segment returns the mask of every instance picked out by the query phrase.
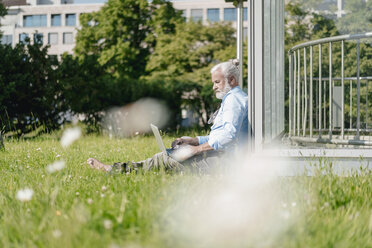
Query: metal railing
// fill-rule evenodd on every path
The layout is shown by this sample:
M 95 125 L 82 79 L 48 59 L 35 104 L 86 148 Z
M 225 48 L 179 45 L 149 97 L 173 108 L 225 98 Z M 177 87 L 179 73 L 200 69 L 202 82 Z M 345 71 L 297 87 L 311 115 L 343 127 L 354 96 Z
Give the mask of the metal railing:
M 372 75 L 360 77 L 360 47 L 361 41 L 368 41 L 372 36 L 372 32 L 354 35 L 344 35 L 316 40 L 300 44 L 290 49 L 288 53 L 289 65 L 289 136 L 291 140 L 302 142 L 308 142 L 329 143 L 347 145 L 372 145 L 372 137 L 370 133 L 372 129 L 369 118 L 369 81 L 372 80 Z M 345 77 L 345 55 L 350 63 L 350 57 L 355 56 L 356 62 L 355 75 Z M 345 42 L 349 44 L 348 48 L 349 54 L 345 53 Z M 365 92 L 364 97 L 360 94 Z M 337 65 L 334 60 L 338 61 Z

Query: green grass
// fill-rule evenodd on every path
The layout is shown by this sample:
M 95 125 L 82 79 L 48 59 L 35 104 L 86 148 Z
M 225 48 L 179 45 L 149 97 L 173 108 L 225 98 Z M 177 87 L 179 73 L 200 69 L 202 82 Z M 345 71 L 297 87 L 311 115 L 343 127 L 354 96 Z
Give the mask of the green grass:
M 31 139 L 17 140 L 5 140 L 6 151 L 0 153 L 0 166 L 1 170 L 0 183 L 0 247 L 195 247 L 204 245 L 178 235 L 177 229 L 180 224 L 174 214 L 179 205 L 187 207 L 192 204 L 196 197 L 200 200 L 207 199 L 199 189 L 223 181 L 221 174 L 208 176 L 185 174 L 171 175 L 159 172 L 109 176 L 102 172 L 90 169 L 85 162 L 88 157 L 95 157 L 107 163 L 143 159 L 156 153 L 158 149 L 153 137 L 140 136 L 129 139 L 110 139 L 106 137 L 93 135 L 85 136 L 64 150 L 59 144 L 58 133 Z M 277 178 L 267 186 L 276 190 L 280 204 L 271 206 L 289 215 L 287 218 L 280 218 L 281 228 L 270 236 L 260 237 L 261 233 L 238 235 L 229 247 L 372 247 L 372 176 L 370 171 L 366 171 L 346 177 L 340 177 L 331 173 L 323 173 L 328 169 L 320 169 L 318 175 L 311 177 L 302 176 Z M 33 189 L 35 194 L 30 202 L 20 202 L 15 196 L 18 190 L 27 187 Z M 47 173 L 45 167 L 60 158 L 66 161 L 66 168 L 53 174 Z M 167 146 L 174 137 L 168 135 L 164 138 Z M 226 243 L 213 243 L 208 243 L 215 246 L 227 247 Z M 103 224 L 111 220 L 111 226 Z M 256 225 L 265 226 L 265 222 Z

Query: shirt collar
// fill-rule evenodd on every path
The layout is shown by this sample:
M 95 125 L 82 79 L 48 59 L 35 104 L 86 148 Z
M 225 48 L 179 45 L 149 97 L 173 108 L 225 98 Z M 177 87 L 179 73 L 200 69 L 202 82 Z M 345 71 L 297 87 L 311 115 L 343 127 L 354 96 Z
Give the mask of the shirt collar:
M 233 92 L 236 92 L 240 90 L 240 86 L 236 86 L 233 88 L 223 97 L 222 102 L 224 101 L 227 96 Z

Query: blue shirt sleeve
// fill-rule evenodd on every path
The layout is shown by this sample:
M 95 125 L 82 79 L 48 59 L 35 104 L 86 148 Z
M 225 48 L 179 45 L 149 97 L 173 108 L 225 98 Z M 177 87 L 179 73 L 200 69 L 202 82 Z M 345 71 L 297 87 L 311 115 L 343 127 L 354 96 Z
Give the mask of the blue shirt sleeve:
M 238 131 L 242 125 L 243 117 L 244 106 L 240 103 L 238 99 L 232 95 L 228 95 L 225 99 L 222 110 L 222 116 L 221 121 L 210 133 L 208 142 L 211 147 L 215 150 L 221 150 L 225 149 L 227 145 L 228 145 L 236 138 Z
M 209 136 L 197 136 L 197 137 L 199 144 L 200 145 L 205 143 L 208 142 L 209 138 Z

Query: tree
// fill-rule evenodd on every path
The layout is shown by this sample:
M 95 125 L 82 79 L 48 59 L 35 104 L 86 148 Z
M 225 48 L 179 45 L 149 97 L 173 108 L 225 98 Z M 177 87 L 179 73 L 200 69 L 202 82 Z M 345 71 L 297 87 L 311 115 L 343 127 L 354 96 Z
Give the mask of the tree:
M 213 65 L 220 61 L 222 62 L 235 57 L 235 48 L 236 40 L 234 36 L 235 32 L 230 23 L 214 23 L 206 26 L 199 22 L 191 22 L 184 23 L 177 23 L 174 33 L 163 34 L 159 36 L 154 52 L 150 56 L 150 58 L 146 68 L 149 75 L 144 78 L 151 79 L 175 79 L 186 82 L 192 82 L 195 87 L 184 95 L 184 103 L 192 110 L 198 113 L 205 126 L 207 123 L 207 116 L 214 112 L 218 106 L 219 101 L 215 99 L 209 71 Z
M 370 32 L 372 28 L 372 2 L 363 0 L 349 0 L 345 2 L 345 10 L 346 14 L 341 18 L 339 18 L 337 22 L 337 26 L 340 32 L 344 34 L 352 34 L 359 33 Z
M 7 10 L 4 5 L 0 2 L 0 19 L 7 14 Z M 2 33 L 0 30 L 0 40 L 2 36 Z M 0 21 L 0 25 L 1 27 L 1 23 Z
M 28 44 L 19 43 L 13 48 L 8 45 L 0 45 L 0 86 L 1 90 L 0 97 L 0 126 L 5 127 L 5 131 L 13 130 L 19 132 L 17 134 L 26 133 L 40 126 L 44 125 L 48 128 L 54 128 L 58 126 L 59 115 L 61 108 L 59 96 L 60 91 L 56 76 L 56 72 L 53 68 L 58 67 L 58 61 L 52 58 L 47 55 L 48 46 L 42 47 L 40 43 Z
M 183 21 L 180 11 L 176 11 L 168 1 L 164 0 L 156 0 L 152 1 L 142 0 L 110 0 L 98 11 L 81 15 L 80 20 L 82 28 L 78 33 L 76 39 L 75 53 L 81 59 L 88 55 L 96 55 L 98 63 L 105 68 L 107 72 L 111 74 L 116 78 L 138 78 L 144 74 L 147 61 L 150 54 L 156 43 L 156 38 L 163 33 L 166 34 L 174 32 L 176 23 Z

